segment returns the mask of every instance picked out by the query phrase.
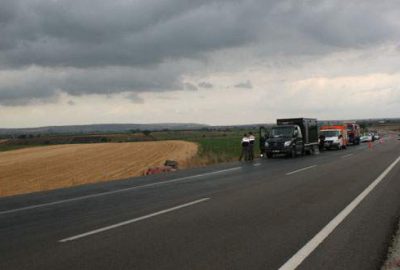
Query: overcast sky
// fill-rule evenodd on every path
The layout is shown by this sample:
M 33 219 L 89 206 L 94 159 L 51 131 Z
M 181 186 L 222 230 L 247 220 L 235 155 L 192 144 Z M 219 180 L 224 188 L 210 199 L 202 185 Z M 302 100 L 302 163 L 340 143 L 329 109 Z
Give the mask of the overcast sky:
M 279 117 L 316 117 L 320 119 L 336 119 L 400 117 L 400 2 L 395 0 L 313 1 L 277 1 L 255 0 L 249 1 L 115 0 L 0 0 L 0 127 L 20 127 L 69 124 L 190 122 L 219 125 L 273 122 Z

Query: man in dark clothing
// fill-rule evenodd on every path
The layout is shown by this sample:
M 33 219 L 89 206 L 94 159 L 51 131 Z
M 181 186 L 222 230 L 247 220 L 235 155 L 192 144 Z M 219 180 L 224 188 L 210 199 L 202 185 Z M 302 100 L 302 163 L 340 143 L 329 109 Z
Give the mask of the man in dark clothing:
M 254 151 L 255 137 L 252 132 L 249 132 L 249 160 L 254 160 Z
M 249 160 L 249 148 L 250 142 L 248 137 L 247 134 L 244 134 L 242 139 L 241 142 L 242 150 L 241 154 L 239 158 L 239 161 L 241 161 L 244 156 L 244 160 L 247 161 Z

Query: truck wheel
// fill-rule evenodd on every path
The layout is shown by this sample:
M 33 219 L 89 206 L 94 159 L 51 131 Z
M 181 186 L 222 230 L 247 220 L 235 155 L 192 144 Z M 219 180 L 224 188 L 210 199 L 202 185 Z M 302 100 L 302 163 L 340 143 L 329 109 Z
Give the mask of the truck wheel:
M 268 159 L 269 159 L 273 158 L 273 154 L 271 153 L 267 153 L 266 155 Z
M 310 153 L 311 155 L 315 155 L 320 154 L 319 149 L 316 145 L 313 145 L 310 149 Z

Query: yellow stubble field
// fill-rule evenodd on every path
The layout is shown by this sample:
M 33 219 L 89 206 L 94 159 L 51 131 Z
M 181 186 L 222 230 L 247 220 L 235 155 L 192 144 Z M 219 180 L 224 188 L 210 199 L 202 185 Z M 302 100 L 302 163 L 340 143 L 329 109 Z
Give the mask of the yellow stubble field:
M 4 152 L 0 152 L 0 196 L 7 196 L 54 189 L 104 181 L 120 179 L 142 175 L 148 167 L 163 165 L 166 159 L 176 160 L 180 168 L 184 168 L 188 161 L 197 154 L 198 147 L 195 143 L 180 141 L 158 141 L 156 142 L 110 143 L 86 144 L 74 144 L 36 147 Z

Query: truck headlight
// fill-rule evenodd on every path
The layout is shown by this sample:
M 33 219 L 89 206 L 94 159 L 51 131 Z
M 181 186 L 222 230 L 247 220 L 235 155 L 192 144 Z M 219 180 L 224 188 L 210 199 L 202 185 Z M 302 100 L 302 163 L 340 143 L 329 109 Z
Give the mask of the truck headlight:
M 267 142 L 265 142 L 264 146 L 267 147 L 269 147 L 269 143 Z
M 291 141 L 285 141 L 284 144 L 285 147 L 289 147 L 291 143 Z

